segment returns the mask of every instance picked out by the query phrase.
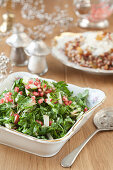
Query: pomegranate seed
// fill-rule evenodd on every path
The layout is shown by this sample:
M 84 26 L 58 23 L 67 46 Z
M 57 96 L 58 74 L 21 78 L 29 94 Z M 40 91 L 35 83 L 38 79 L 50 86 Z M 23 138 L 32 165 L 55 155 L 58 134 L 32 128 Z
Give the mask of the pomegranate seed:
M 64 101 L 68 101 L 67 97 L 65 96 L 63 96 L 62 100 Z
M 39 81 L 38 77 L 37 79 L 36 77 L 36 81 Z
M 33 80 L 29 80 L 28 82 L 29 84 L 33 84 Z
M 48 101 L 48 99 L 45 99 L 46 104 Z
M 68 103 L 69 103 L 70 106 L 72 103 L 71 99 Z
M 18 124 L 19 120 L 19 116 L 20 117 L 18 114 L 14 114 L 15 119 L 14 120 L 14 124 Z
M 31 102 L 36 104 L 36 100 L 34 100 Z
M 0 99 L 0 104 L 4 103 L 4 99 L 2 99 L 4 98 Z
M 40 96 L 43 97 L 44 93 L 42 92 L 41 91 Z
M 69 105 L 69 102 L 67 101 L 64 102 L 65 105 Z
M 8 92 L 7 95 L 12 95 L 12 93 L 10 92 Z
M 19 87 L 15 87 L 14 91 L 18 93 L 19 91 Z
M 38 89 L 41 88 L 41 84 L 38 83 L 37 87 Z
M 26 90 L 27 89 L 30 89 L 30 86 L 29 85 L 25 85 Z
M 13 113 L 11 112 L 10 116 L 13 116 Z
M 44 99 L 42 98 L 38 100 L 38 102 L 39 104 L 43 103 Z
M 36 85 L 40 84 L 36 81 L 34 83 L 34 85 L 38 86 Z
M 84 109 L 84 112 L 88 111 L 88 108 L 86 106 Z
M 7 104 L 8 103 L 10 99 L 10 97 L 9 96 L 5 96 L 5 100 Z
M 50 120 L 49 122 L 49 126 L 52 126 L 50 125 L 54 122 Z
M 52 89 L 49 89 L 50 94 L 52 91 Z
M 52 89 L 48 89 L 44 92 L 47 94 L 52 92 Z
M 42 92 L 42 88 L 41 90 L 39 87 L 38 92 Z
M 44 87 L 45 88 L 48 86 L 45 84 Z
M 46 90 L 45 93 L 46 94 L 50 93 Z
M 43 126 L 43 122 L 38 120 L 35 121 L 42 126 Z
M 23 93 L 23 91 L 20 91 L 19 94 L 22 95 Z
M 13 102 L 13 98 L 12 100 L 10 97 L 9 102 Z
M 35 96 L 30 97 L 34 100 L 35 100 Z
M 34 104 L 35 102 L 36 104 L 35 96 L 30 97 L 32 98 Z
M 33 92 L 34 97 L 35 96 L 39 96 L 39 92 Z

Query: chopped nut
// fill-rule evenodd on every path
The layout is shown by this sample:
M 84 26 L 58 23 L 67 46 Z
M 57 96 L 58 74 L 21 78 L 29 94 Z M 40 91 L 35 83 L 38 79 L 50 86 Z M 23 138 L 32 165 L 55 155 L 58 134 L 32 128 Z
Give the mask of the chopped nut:
M 83 52 L 82 48 L 78 47 L 77 46 L 77 50 L 79 54 L 82 54 Z

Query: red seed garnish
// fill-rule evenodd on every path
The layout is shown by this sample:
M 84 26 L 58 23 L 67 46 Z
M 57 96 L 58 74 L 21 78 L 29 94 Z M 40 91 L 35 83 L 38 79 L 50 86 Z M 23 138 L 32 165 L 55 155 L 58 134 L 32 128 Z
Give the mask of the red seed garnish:
M 67 97 L 65 96 L 63 96 L 62 100 L 64 101 L 68 101 Z
M 13 99 L 9 98 L 9 102 L 13 102 Z
M 27 89 L 30 89 L 30 86 L 29 85 L 25 85 L 26 90 Z
M 33 96 L 31 97 L 34 103 L 36 103 L 35 96 Z
M 41 88 L 41 84 L 38 83 L 37 87 L 38 89 Z
M 69 102 L 67 101 L 64 102 L 65 105 L 69 105 Z
M 7 95 L 12 95 L 12 93 L 10 92 L 8 92 Z
M 35 96 L 39 96 L 40 95 L 39 92 L 33 92 L 34 97 Z
M 30 97 L 34 100 L 35 100 L 35 96 Z
M 11 111 L 10 116 L 13 116 L 13 113 Z
M 18 124 L 19 120 L 19 116 L 20 117 L 18 114 L 14 114 L 15 119 L 14 120 L 14 124 Z
M 0 99 L 0 104 L 4 103 L 4 99 L 2 99 L 4 98 Z
M 36 85 L 40 84 L 36 81 L 34 83 L 34 85 L 38 86 Z
M 23 91 L 20 91 L 19 94 L 22 95 L 23 93 Z
M 36 104 L 36 100 L 31 101 Z
M 49 122 L 49 126 L 52 126 L 50 125 L 54 122 L 50 120 Z
M 41 90 L 39 87 L 38 92 L 42 92 L 42 88 Z
M 42 92 L 41 91 L 40 96 L 43 97 L 44 93 Z
M 45 88 L 48 86 L 45 84 L 44 87 Z
M 42 126 L 43 126 L 43 122 L 38 120 L 35 121 Z
M 42 98 L 38 100 L 38 102 L 39 104 L 43 103 L 44 99 Z
M 19 87 L 15 87 L 14 91 L 18 93 L 19 91 Z
M 4 98 L 6 102 L 7 104 L 11 98 L 9 97 L 11 96 L 5 96 L 5 98 Z
M 52 89 L 48 89 L 44 92 L 47 94 L 52 92 Z
M 39 81 L 38 77 L 37 79 L 36 77 L 36 81 Z
M 69 102 L 68 100 L 69 105 L 73 104 L 72 103 L 71 99 Z
M 88 111 L 88 108 L 86 106 L 84 109 L 84 112 Z
M 29 80 L 28 82 L 29 84 L 33 84 L 33 80 Z
M 48 101 L 48 99 L 45 99 L 46 104 Z

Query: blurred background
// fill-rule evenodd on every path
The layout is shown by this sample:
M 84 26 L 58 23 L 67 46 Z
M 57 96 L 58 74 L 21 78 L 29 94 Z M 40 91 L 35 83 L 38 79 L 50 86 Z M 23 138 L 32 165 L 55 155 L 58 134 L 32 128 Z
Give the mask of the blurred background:
M 0 48 L 0 53 L 3 52 L 9 57 L 13 54 L 13 57 L 17 57 L 21 56 L 23 57 L 22 49 L 15 49 L 19 46 L 14 47 L 16 43 L 16 46 L 19 40 L 19 44 L 23 44 L 23 41 L 26 39 L 26 42 L 29 42 L 28 39 L 35 40 L 42 40 L 50 47 L 52 46 L 52 42 L 53 38 L 63 32 L 82 32 L 92 30 L 102 30 L 109 31 L 113 30 L 113 23 L 112 19 L 113 7 L 113 0 L 94 0 L 96 1 L 90 0 L 52 0 L 0 0 L 0 46 L 3 48 Z M 15 28 L 20 33 L 26 33 L 27 40 L 22 34 L 23 37 L 14 38 L 15 36 L 11 37 L 10 41 L 13 41 L 9 43 L 5 42 L 11 35 L 15 34 Z M 24 67 L 14 67 L 14 71 L 22 71 Z M 21 66 L 25 66 L 25 59 L 22 58 L 23 64 L 22 62 Z M 18 64 L 12 63 L 12 67 L 15 66 L 19 66 Z M 24 70 L 28 71 L 27 66 Z M 25 49 L 25 45 L 21 47 Z M 51 57 L 49 54 L 49 61 Z M 13 52 L 11 51 L 13 47 Z M 14 58 L 9 58 L 12 60 Z

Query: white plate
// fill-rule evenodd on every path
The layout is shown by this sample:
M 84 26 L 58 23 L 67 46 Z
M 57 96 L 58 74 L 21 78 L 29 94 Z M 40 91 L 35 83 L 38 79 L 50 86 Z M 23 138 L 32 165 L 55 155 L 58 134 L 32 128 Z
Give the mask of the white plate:
M 38 139 L 34 137 L 27 135 L 21 133 L 11 129 L 11 130 L 5 127 L 1 126 L 0 127 L 0 143 L 19 149 L 30 153 L 44 157 L 50 157 L 58 153 L 65 143 L 82 127 L 89 118 L 95 109 L 103 103 L 106 97 L 104 92 L 100 90 L 96 89 L 87 88 L 83 88 L 70 84 L 68 84 L 68 87 L 70 91 L 73 91 L 74 95 L 77 95 L 77 93 L 82 92 L 86 89 L 90 90 L 89 91 L 89 95 L 88 99 L 90 110 L 85 113 L 85 114 L 81 116 L 73 126 L 68 132 L 65 136 L 59 139 L 52 140 L 48 140 Z M 2 93 L 3 92 L 5 88 L 10 89 L 11 89 L 13 83 L 15 79 L 19 77 L 22 78 L 23 76 L 32 77 L 36 77 L 38 76 L 25 72 L 19 72 L 9 75 L 8 77 L 5 81 L 1 83 L 0 88 L 0 93 Z M 48 79 L 44 79 L 47 81 L 52 81 L 54 80 Z M 39 79 L 43 79 L 45 78 L 41 78 Z
M 113 70 L 108 70 L 96 69 L 85 67 L 83 67 L 78 64 L 68 61 L 68 57 L 65 54 L 63 50 L 64 48 L 64 44 L 69 41 L 72 40 L 76 39 L 75 38 L 75 37 L 79 37 L 80 35 L 80 33 L 76 33 L 67 32 L 63 33 L 59 36 L 56 36 L 53 41 L 54 44 L 52 48 L 52 55 L 61 62 L 65 65 L 76 69 L 79 70 L 84 71 L 90 73 L 104 75 L 108 75 L 113 74 Z

